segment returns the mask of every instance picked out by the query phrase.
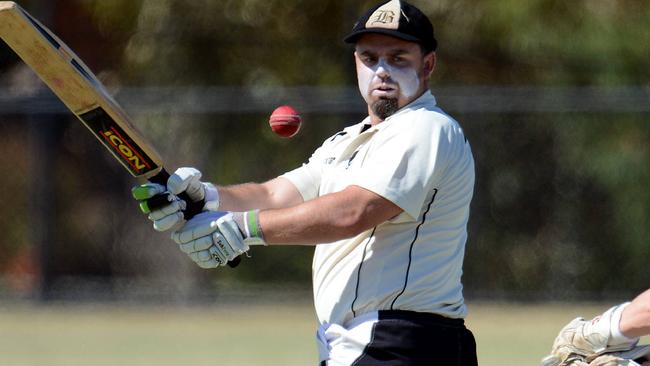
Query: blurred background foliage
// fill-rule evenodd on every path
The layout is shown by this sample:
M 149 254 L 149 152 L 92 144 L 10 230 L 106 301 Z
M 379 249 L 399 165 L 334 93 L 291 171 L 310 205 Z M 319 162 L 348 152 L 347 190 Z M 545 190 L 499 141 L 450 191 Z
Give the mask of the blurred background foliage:
M 547 111 L 479 113 L 460 109 L 449 111 L 461 122 L 473 146 L 477 167 L 477 184 L 472 209 L 464 279 L 468 297 L 562 300 L 575 298 L 588 299 L 628 296 L 649 286 L 647 260 L 650 256 L 650 192 L 646 189 L 650 176 L 648 111 L 557 112 Z M 183 300 L 223 295 L 233 288 L 309 288 L 312 248 L 281 247 L 257 249 L 235 270 L 202 271 L 194 267 L 165 235 L 154 232 L 129 197 L 133 182 L 71 115 L 32 115 L 28 113 L 0 114 L 0 200 L 6 212 L 0 216 L 0 272 L 4 273 L 0 291 L 10 295 L 53 297 L 106 294 L 109 298 L 131 296 Z M 87 0 L 25 1 L 20 4 L 54 31 L 94 70 L 119 100 L 122 89 L 152 87 L 174 89 L 227 87 L 260 100 L 283 102 L 292 87 L 354 88 L 356 84 L 351 48 L 340 41 L 357 17 L 375 1 L 327 0 Z M 650 2 L 637 0 L 481 0 L 412 1 L 431 17 L 440 45 L 432 89 L 461 86 L 482 98 L 486 86 L 635 88 L 650 91 Z M 313 98 L 301 108 L 305 122 L 300 134 L 290 140 L 279 139 L 269 131 L 266 121 L 272 109 L 194 113 L 161 105 L 161 111 L 127 108 L 145 135 L 153 140 L 171 168 L 188 165 L 200 168 L 208 179 L 223 184 L 267 180 L 301 164 L 324 139 L 365 116 L 363 103 L 353 113 L 309 107 L 329 102 L 325 97 Z M 43 88 L 4 43 L 0 47 L 0 89 L 14 96 L 33 95 Z

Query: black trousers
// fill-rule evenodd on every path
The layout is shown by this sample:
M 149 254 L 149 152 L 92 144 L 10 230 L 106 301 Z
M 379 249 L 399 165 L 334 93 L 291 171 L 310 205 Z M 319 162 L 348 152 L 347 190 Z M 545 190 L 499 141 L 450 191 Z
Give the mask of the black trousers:
M 379 320 L 374 326 L 370 343 L 366 347 L 362 355 L 351 366 L 371 366 L 375 365 L 396 366 L 477 366 L 476 344 L 473 334 L 466 328 L 462 319 L 451 319 L 435 314 L 395 310 L 389 311 L 379 311 Z M 320 366 L 327 366 L 327 362 L 323 361 Z

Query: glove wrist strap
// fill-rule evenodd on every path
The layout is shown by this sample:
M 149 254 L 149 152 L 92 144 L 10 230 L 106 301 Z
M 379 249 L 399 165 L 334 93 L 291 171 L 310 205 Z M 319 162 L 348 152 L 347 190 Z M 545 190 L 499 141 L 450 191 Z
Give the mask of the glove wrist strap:
M 622 334 L 619 326 L 621 317 L 623 310 L 630 304 L 627 302 L 610 309 L 612 312 L 610 324 L 610 337 L 608 343 L 609 346 L 613 346 L 623 344 L 627 344 L 634 345 L 638 340 L 638 338 L 629 338 Z
M 248 245 L 267 245 L 264 239 L 263 233 L 259 221 L 259 214 L 260 210 L 249 210 L 251 211 L 233 213 L 233 219 L 239 227 L 245 240 Z

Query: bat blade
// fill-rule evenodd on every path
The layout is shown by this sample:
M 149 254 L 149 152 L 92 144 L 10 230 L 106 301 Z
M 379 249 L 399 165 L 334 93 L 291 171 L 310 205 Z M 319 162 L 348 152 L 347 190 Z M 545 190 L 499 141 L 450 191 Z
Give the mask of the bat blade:
M 162 171 L 162 159 L 153 147 L 143 137 L 133 125 L 128 116 L 109 94 L 98 79 L 75 53 L 51 31 L 14 2 L 8 1 L 0 1 L 0 36 L 43 81 L 57 96 L 83 123 L 130 173 L 135 177 L 148 179 Z
M 162 166 L 162 158 L 134 126 L 128 116 L 119 105 L 110 95 L 100 81 L 75 53 L 52 32 L 13 1 L 0 1 L 0 36 L 43 81 L 57 96 L 81 121 L 124 167 L 132 176 L 165 185 L 169 175 Z M 204 201 L 194 202 L 184 192 L 178 196 L 188 204 L 184 214 L 187 220 L 202 211 Z M 168 201 L 164 198 L 151 201 L 163 206 Z M 228 263 L 234 268 L 239 262 L 239 257 Z M 149 205 L 150 210 L 157 207 Z

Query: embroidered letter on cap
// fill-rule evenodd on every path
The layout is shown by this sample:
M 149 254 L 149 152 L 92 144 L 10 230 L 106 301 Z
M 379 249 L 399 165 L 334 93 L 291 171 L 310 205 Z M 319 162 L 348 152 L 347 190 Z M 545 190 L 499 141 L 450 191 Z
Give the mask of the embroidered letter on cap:
M 366 28 L 375 28 L 394 29 L 398 29 L 401 12 L 401 5 L 399 0 L 392 0 L 377 9 L 369 18 L 366 24 Z

